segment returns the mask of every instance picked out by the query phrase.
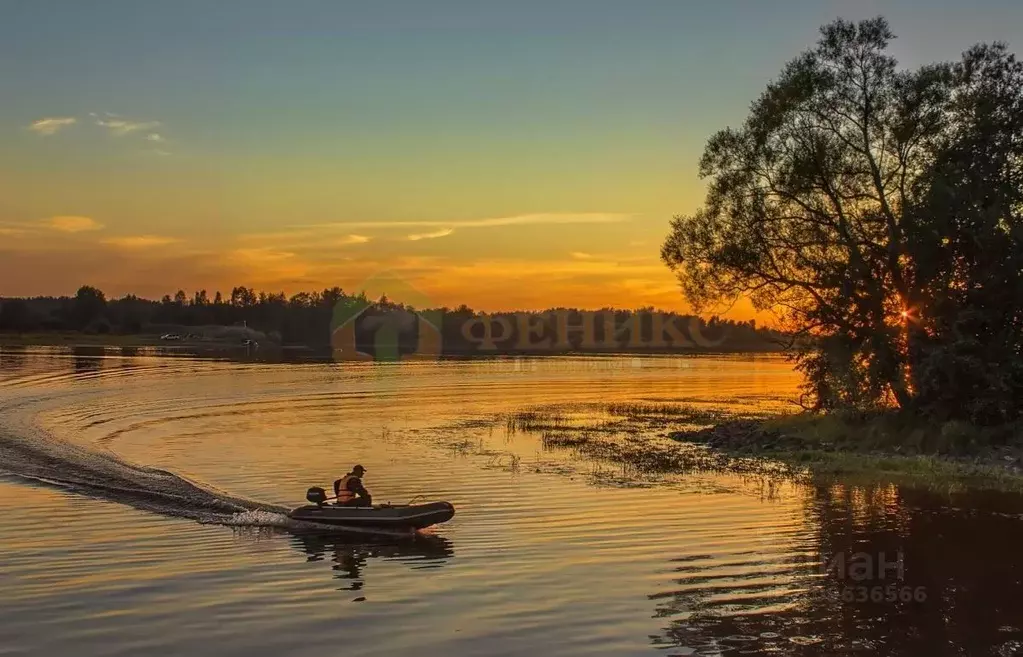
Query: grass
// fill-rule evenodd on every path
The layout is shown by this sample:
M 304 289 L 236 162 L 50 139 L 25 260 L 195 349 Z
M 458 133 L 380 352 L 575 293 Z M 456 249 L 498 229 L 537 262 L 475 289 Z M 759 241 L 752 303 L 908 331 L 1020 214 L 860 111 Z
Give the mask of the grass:
M 823 415 L 803 414 L 773 418 L 760 422 L 750 431 L 729 431 L 727 425 L 696 434 L 681 432 L 673 437 L 679 440 L 697 440 L 733 457 L 754 455 L 776 460 L 795 470 L 801 470 L 812 476 L 876 481 L 880 479 L 941 489 L 976 488 L 1023 491 L 1023 434 L 1019 425 L 984 428 L 958 422 L 935 422 L 893 413 L 868 415 L 839 414 Z
M 564 428 L 569 425 L 569 418 L 561 411 L 557 409 L 532 409 L 515 413 L 507 417 L 506 424 L 509 433 L 520 431 L 534 432 L 555 430 Z
M 679 424 L 709 426 L 733 416 L 719 409 L 703 409 L 683 404 L 631 404 L 614 403 L 586 408 L 580 417 L 573 418 L 565 408 L 548 407 L 525 410 L 510 415 L 505 419 L 508 432 L 525 431 L 538 432 L 574 429 L 590 432 L 621 432 L 641 426 Z
M 1023 427 L 1016 425 L 985 429 L 958 422 L 931 422 L 895 414 L 877 414 L 868 416 L 803 414 L 766 417 L 752 409 L 738 409 L 737 413 L 682 404 L 645 403 L 641 404 L 607 404 L 573 416 L 565 409 L 547 407 L 519 412 L 507 418 L 508 432 L 523 431 L 538 433 L 544 450 L 569 449 L 584 457 L 626 465 L 647 473 L 682 473 L 695 470 L 776 476 L 800 480 L 841 479 L 850 483 L 889 482 L 917 485 L 938 490 L 993 489 L 1023 492 Z M 677 429 L 667 434 L 673 441 L 661 441 L 652 430 L 665 427 Z
M 894 413 L 883 413 L 867 416 L 836 413 L 828 415 L 801 414 L 767 420 L 761 425 L 766 432 L 775 432 L 798 439 L 808 446 L 829 451 L 884 451 L 899 455 L 930 455 L 956 457 L 975 456 L 1000 447 L 1010 447 L 1023 439 L 1023 427 L 1016 425 L 1004 425 L 996 427 L 978 427 L 958 421 L 945 422 L 927 421 Z
M 606 410 L 610 415 L 651 422 L 660 422 L 683 421 L 689 424 L 695 424 L 710 425 L 723 420 L 730 416 L 720 408 L 701 408 L 686 404 L 642 403 L 619 403 L 608 405 Z
M 592 436 L 587 434 L 564 432 L 544 431 L 541 437 L 541 444 L 545 449 L 566 448 L 581 447 L 592 441 Z
M 871 481 L 882 479 L 898 482 L 916 484 L 929 488 L 951 489 L 974 488 L 987 488 L 1023 492 L 1023 475 L 996 464 L 959 462 L 932 455 L 900 456 L 846 453 L 801 451 L 787 454 L 784 459 L 792 465 L 803 465 L 814 475 L 821 477 Z
M 683 404 L 657 403 L 612 403 L 607 405 L 607 412 L 613 415 L 630 417 L 653 416 L 663 417 L 680 415 L 688 417 L 702 412 L 689 405 Z
M 693 470 L 722 471 L 727 469 L 728 460 L 706 450 L 678 445 L 654 443 L 633 435 L 611 434 L 578 430 L 544 432 L 540 439 L 545 449 L 571 449 L 582 456 L 628 466 L 645 473 L 682 473 Z

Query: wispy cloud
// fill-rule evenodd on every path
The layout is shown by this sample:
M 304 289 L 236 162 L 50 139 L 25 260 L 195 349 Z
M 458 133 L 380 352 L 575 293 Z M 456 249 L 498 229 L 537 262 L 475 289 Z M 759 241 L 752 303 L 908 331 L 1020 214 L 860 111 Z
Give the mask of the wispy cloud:
M 120 137 L 141 131 L 151 130 L 162 125 L 160 121 L 135 121 L 119 118 L 109 118 L 105 119 L 97 119 L 96 124 L 107 129 L 111 135 Z
M 167 141 L 161 134 L 153 132 L 155 133 L 150 133 L 146 135 L 145 139 L 148 141 L 160 143 Z
M 89 217 L 81 216 L 55 216 L 42 221 L 54 230 L 67 233 L 74 233 L 98 230 L 103 228 L 102 224 Z
M 334 243 L 337 245 L 342 246 L 367 243 L 372 239 L 368 236 L 354 234 L 350 234 Z
M 570 254 L 571 258 L 584 260 L 593 259 L 594 257 L 592 254 L 583 252 L 571 252 Z
M 472 228 L 518 225 L 573 224 L 601 224 L 622 222 L 631 219 L 632 215 L 616 213 L 538 213 L 500 217 L 466 220 L 428 220 L 406 221 L 361 221 L 321 224 L 317 227 L 350 228 L 390 228 L 423 227 Z
M 409 241 L 417 241 L 427 239 L 434 239 L 444 237 L 450 235 L 455 231 L 451 228 L 446 228 L 435 231 L 426 233 L 412 234 L 407 236 Z
M 78 120 L 74 117 L 47 117 L 32 122 L 28 127 L 28 129 L 42 136 L 49 136 L 55 134 L 61 130 L 75 124 Z
M 280 231 L 248 233 L 238 235 L 238 240 L 249 241 L 265 241 L 277 243 L 284 241 L 302 238 L 315 238 L 319 240 L 323 238 L 323 233 L 319 231 L 309 230 L 280 230 Z
M 181 240 L 171 237 L 151 235 L 140 235 L 138 236 L 131 236 L 113 237 L 102 240 L 103 243 L 109 245 L 127 249 L 141 249 L 169 245 Z
M 296 254 L 292 252 L 284 251 L 271 248 L 245 248 L 232 251 L 231 254 L 234 258 L 241 260 L 260 263 L 273 262 L 278 262 L 294 258 Z
M 486 227 L 516 225 L 572 224 L 597 224 L 616 223 L 626 221 L 632 217 L 628 214 L 606 213 L 537 213 L 466 221 L 461 224 L 467 227 Z

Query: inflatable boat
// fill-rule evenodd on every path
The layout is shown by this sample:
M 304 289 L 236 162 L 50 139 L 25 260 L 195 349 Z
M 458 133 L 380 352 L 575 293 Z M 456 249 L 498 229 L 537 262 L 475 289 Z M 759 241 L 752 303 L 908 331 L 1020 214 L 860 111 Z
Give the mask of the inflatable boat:
M 334 504 L 328 504 L 322 490 L 314 488 L 309 491 L 307 498 L 312 504 L 300 507 L 290 512 L 289 517 L 295 520 L 333 526 L 395 530 L 421 529 L 450 520 L 454 516 L 455 510 L 452 504 L 443 501 L 408 505 L 341 506 Z

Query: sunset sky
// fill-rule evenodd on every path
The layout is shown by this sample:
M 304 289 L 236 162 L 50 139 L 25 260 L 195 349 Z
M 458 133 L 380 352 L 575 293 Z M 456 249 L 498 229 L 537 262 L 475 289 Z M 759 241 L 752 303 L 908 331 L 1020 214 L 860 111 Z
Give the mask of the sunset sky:
M 179 288 L 229 291 L 234 284 L 290 293 L 336 285 L 353 291 L 382 270 L 394 272 L 438 305 L 466 304 L 484 310 L 558 306 L 685 308 L 671 273 L 659 262 L 658 251 L 672 214 L 693 212 L 703 198 L 696 162 L 713 131 L 742 121 L 750 103 L 787 61 L 814 42 L 820 25 L 840 16 L 854 20 L 884 14 L 898 36 L 894 51 L 905 66 L 952 58 L 977 41 L 1005 40 L 1019 53 L 1023 34 L 1023 3 L 1018 0 L 897 2 L 755 1 L 395 2 L 217 0 L 31 1 L 2 3 L 0 27 L 0 296 L 71 294 L 81 284 L 97 285 L 113 297 L 131 293 L 158 298 Z M 742 303 L 730 316 L 751 316 Z

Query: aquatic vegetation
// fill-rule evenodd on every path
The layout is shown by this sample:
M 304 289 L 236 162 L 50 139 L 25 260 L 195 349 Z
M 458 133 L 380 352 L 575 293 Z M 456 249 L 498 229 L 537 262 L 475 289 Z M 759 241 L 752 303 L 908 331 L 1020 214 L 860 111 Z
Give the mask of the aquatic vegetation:
M 536 435 L 544 452 L 567 451 L 578 457 L 630 467 L 633 477 L 694 472 L 724 472 L 773 480 L 810 481 L 838 477 L 875 481 L 898 481 L 940 490 L 955 490 L 966 486 L 1023 491 L 1023 450 L 1013 450 L 1011 438 L 1004 430 L 978 429 L 956 423 L 928 425 L 911 424 L 897 416 L 874 417 L 866 420 L 835 415 L 771 414 L 753 404 L 705 408 L 695 403 L 633 402 L 570 407 L 547 406 L 520 411 L 505 418 L 508 435 L 520 432 Z
M 576 447 L 584 444 L 590 441 L 590 437 L 585 434 L 581 434 L 569 432 L 544 431 L 541 437 L 541 443 L 545 449 L 572 447 Z
M 491 469 L 496 469 L 507 470 L 513 472 L 518 472 L 520 468 L 521 458 L 517 455 L 509 453 L 495 453 L 489 459 L 485 467 Z
M 568 425 L 568 417 L 562 412 L 555 409 L 531 409 L 512 414 L 507 418 L 506 425 L 509 432 L 513 433 L 517 431 L 541 431 L 560 428 Z
M 680 431 L 669 435 L 673 440 L 700 444 L 734 457 L 748 456 L 771 459 L 784 464 L 799 476 L 811 478 L 834 477 L 899 481 L 938 489 L 987 488 L 1006 490 L 1023 490 L 1023 448 L 1006 440 L 1010 428 L 994 429 L 972 428 L 946 423 L 924 424 L 909 421 L 899 415 L 880 415 L 867 418 L 851 418 L 839 415 L 820 416 L 807 414 L 761 421 L 733 421 L 698 431 Z
M 723 410 L 720 406 L 709 408 L 702 408 L 688 404 L 652 403 L 612 403 L 607 406 L 606 410 L 610 415 L 625 417 L 635 421 L 643 421 L 649 423 L 669 423 L 684 422 L 695 425 L 711 425 L 733 415 Z

